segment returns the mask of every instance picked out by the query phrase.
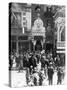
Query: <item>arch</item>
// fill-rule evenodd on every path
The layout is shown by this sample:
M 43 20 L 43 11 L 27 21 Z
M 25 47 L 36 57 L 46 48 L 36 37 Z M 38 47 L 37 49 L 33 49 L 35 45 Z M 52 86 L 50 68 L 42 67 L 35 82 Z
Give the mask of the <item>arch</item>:
M 43 21 L 38 17 L 34 22 L 34 26 L 39 27 L 43 27 Z

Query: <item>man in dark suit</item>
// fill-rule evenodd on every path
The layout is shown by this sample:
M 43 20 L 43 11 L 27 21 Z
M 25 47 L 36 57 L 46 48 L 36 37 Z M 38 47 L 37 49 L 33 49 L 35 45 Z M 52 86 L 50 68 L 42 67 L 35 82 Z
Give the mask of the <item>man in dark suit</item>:
M 54 67 L 50 66 L 48 68 L 48 75 L 49 85 L 52 85 L 53 81 L 53 75 L 54 73 L 53 68 Z
M 59 67 L 58 70 L 57 74 L 58 78 L 57 84 L 61 84 L 62 82 L 62 72 L 63 74 L 61 67 Z

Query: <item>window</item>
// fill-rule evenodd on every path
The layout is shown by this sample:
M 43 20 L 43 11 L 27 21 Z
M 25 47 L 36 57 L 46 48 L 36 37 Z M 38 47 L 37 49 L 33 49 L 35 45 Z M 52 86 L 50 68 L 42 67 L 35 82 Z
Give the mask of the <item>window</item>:
M 19 55 L 20 54 L 28 50 L 29 50 L 29 42 L 20 42 L 18 43 L 19 49 L 18 47 L 19 51 Z
M 12 52 L 16 51 L 16 42 L 11 42 L 11 50 Z
M 23 20 L 26 20 L 26 17 L 23 17 Z
M 28 40 L 28 36 L 20 36 L 19 35 L 18 40 Z
M 24 17 L 26 14 L 26 12 L 23 12 Z
M 23 22 L 23 26 L 26 26 L 26 22 Z
M 11 23 L 12 27 L 18 28 L 16 27 L 21 27 L 21 13 L 19 12 L 13 12 L 12 16 L 11 17 L 12 21 L 11 19 Z
M 11 36 L 11 40 L 14 41 L 15 40 L 16 42 L 17 38 L 16 36 Z
M 65 41 L 65 32 L 64 29 L 61 33 L 61 41 Z

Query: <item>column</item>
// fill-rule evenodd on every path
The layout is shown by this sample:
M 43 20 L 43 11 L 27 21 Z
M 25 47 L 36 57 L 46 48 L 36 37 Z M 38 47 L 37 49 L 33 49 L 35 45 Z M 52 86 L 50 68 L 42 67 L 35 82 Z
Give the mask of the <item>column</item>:
M 34 39 L 33 44 L 33 51 L 35 51 L 35 49 L 36 41 Z
M 41 39 L 42 50 L 43 50 L 43 41 Z
M 46 47 L 44 46 L 45 42 L 45 36 L 43 39 L 43 46 L 44 50 Z
M 34 40 L 34 52 L 35 50 L 36 40 Z
M 29 43 L 29 52 L 30 50 L 30 37 L 28 37 Z
M 16 48 L 17 53 L 19 53 L 18 50 L 19 49 L 18 46 L 18 35 L 17 37 Z
M 30 50 L 30 39 L 29 41 L 29 52 Z
M 35 51 L 35 45 L 33 43 L 33 51 Z
M 57 33 L 57 42 L 59 42 L 59 33 L 60 25 L 58 23 L 57 28 L 58 28 Z

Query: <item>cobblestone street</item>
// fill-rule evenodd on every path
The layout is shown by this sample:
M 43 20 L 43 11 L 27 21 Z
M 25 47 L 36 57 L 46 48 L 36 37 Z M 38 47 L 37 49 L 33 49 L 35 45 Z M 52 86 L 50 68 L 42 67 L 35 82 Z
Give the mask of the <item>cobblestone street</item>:
M 11 80 L 12 85 L 11 83 L 12 87 L 20 87 L 27 86 L 26 82 L 26 78 L 25 75 L 26 77 L 26 72 L 24 71 L 19 72 L 17 71 L 11 71 L 11 76 L 12 82 Z M 55 70 L 53 77 L 53 85 L 57 85 L 57 72 Z M 43 86 L 48 85 L 49 85 L 48 78 L 46 78 L 45 80 L 44 78 L 43 85 Z M 61 83 L 64 84 L 64 81 Z
M 19 74 L 18 71 L 11 71 L 11 73 L 12 83 L 11 81 L 12 85 L 11 83 L 12 87 L 18 87 L 27 86 L 26 81 L 25 74 L 27 73 L 25 71 L 21 71 Z

